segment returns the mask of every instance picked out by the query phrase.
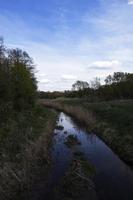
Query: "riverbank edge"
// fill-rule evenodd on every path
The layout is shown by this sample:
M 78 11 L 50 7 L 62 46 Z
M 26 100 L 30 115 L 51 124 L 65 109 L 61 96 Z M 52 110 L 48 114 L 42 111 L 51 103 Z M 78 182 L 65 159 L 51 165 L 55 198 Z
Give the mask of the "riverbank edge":
M 118 136 L 118 131 L 111 127 L 110 127 L 108 123 L 98 119 L 97 118 L 92 111 L 89 111 L 83 108 L 81 104 L 81 106 L 78 106 L 66 105 L 57 101 L 42 101 L 41 99 L 41 104 L 47 107 L 53 108 L 59 111 L 62 111 L 68 114 L 74 118 L 79 123 L 84 126 L 88 132 L 93 132 L 96 134 L 119 156 L 120 160 L 121 159 L 133 169 L 133 161 L 132 152 L 130 152 L 130 148 L 128 152 L 128 150 L 127 146 L 123 146 L 122 140 Z
M 29 194 L 30 199 L 34 199 L 34 197 L 36 194 L 36 186 L 43 182 L 43 187 L 46 188 L 47 183 L 51 169 L 52 165 L 51 152 L 52 143 L 53 139 L 53 134 L 57 121 L 58 113 L 57 111 L 50 108 L 49 107 L 49 112 L 53 113 L 52 114 L 52 115 L 48 120 L 45 127 L 42 129 L 42 133 L 38 139 L 35 143 L 35 146 L 33 143 L 34 155 L 36 157 L 36 161 L 34 162 L 34 166 L 37 165 L 37 167 L 35 171 L 35 177 L 34 181 L 30 190 L 30 196 Z M 45 117 L 44 120 L 46 120 Z M 32 145 L 31 148 L 32 150 Z M 36 162 L 37 160 L 37 164 Z M 34 172 L 33 173 L 34 175 Z
M 34 185 L 40 181 L 43 176 L 44 183 L 44 187 L 47 182 L 48 177 L 52 163 L 50 152 L 52 144 L 53 136 L 53 132 L 56 124 L 58 113 L 56 110 L 49 109 L 39 105 L 37 105 L 36 110 L 39 110 L 39 112 L 37 111 L 34 119 L 29 119 L 34 127 L 29 127 L 28 131 L 31 131 L 32 139 L 27 137 L 26 143 L 23 143 L 20 136 L 18 141 L 22 147 L 22 152 L 15 152 L 14 156 L 14 160 L 9 160 L 9 158 L 2 162 L 1 161 L 0 170 L 1 181 L 0 194 L 1 200 L 8 199 L 12 200 L 23 199 L 32 199 L 32 196 L 34 196 Z M 15 144 L 16 141 L 13 140 Z

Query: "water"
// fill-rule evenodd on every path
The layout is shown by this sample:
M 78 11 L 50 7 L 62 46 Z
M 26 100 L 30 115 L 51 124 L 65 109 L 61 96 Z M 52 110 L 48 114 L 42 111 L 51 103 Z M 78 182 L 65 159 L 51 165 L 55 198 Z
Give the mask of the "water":
M 63 113 L 60 113 L 59 118 L 58 125 L 64 126 L 64 130 L 55 130 L 54 133 L 52 153 L 53 167 L 51 173 L 49 184 L 50 192 L 52 196 L 52 190 L 59 182 L 67 170 L 73 158 L 73 154 L 75 151 L 79 151 L 83 152 L 87 160 L 88 160 L 95 166 L 96 170 L 96 174 L 94 180 L 96 186 L 96 190 L 98 197 L 98 199 L 103 200 L 133 200 L 133 171 L 122 161 L 118 157 L 106 144 L 93 133 L 88 133 L 77 125 L 70 117 Z M 68 135 L 71 134 L 76 135 L 81 143 L 81 145 L 78 145 L 70 149 L 64 143 Z M 54 197 L 51 198 L 54 199 Z

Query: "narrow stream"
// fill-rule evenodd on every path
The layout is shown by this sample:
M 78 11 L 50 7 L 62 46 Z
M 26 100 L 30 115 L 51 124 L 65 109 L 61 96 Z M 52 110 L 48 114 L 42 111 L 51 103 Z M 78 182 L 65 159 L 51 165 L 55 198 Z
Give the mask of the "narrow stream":
M 88 133 L 77 125 L 70 117 L 63 113 L 60 113 L 59 118 L 58 125 L 64 126 L 64 130 L 55 130 L 54 133 L 52 153 L 53 165 L 52 171 L 51 175 L 50 188 L 54 188 L 59 182 L 67 170 L 73 158 L 73 154 L 75 151 L 79 151 L 83 152 L 87 160 L 88 160 L 95 166 L 96 170 L 96 174 L 94 178 L 96 189 L 97 195 L 99 200 L 133 200 L 133 171 L 122 161 L 118 157 L 106 144 L 93 133 Z M 68 148 L 64 143 L 68 135 L 71 134 L 76 135 L 81 144 L 76 146 L 72 148 Z M 54 197 L 51 198 L 54 199 Z

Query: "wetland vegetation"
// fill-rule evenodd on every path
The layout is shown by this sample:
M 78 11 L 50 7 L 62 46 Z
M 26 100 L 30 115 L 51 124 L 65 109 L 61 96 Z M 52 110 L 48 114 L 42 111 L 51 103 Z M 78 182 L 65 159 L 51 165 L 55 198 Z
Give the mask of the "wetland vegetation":
M 33 61 L 27 53 L 19 49 L 7 49 L 4 44 L 2 38 L 0 41 L 0 176 L 1 180 L 0 187 L 0 199 L 3 200 L 43 200 L 47 195 L 47 200 L 88 200 L 104 199 L 113 200 L 117 199 L 126 200 L 133 200 L 132 184 L 133 186 L 133 174 L 132 170 L 133 164 L 133 100 L 133 92 L 132 88 L 133 84 L 133 74 L 118 72 L 108 76 L 105 80 L 105 84 L 101 85 L 98 78 L 93 82 L 92 87 L 86 82 L 78 81 L 72 85 L 72 90 L 63 92 L 39 92 L 37 89 L 37 83 Z

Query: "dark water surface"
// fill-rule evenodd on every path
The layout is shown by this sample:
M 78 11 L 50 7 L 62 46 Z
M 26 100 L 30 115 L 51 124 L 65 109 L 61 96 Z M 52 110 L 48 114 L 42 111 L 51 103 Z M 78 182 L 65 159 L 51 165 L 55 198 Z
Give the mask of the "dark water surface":
M 94 179 L 95 182 L 98 199 L 103 200 L 133 200 L 133 171 L 122 161 L 118 157 L 106 144 L 93 133 L 88 133 L 77 125 L 75 123 L 70 117 L 63 113 L 60 113 L 59 118 L 58 125 L 64 126 L 64 130 L 55 130 L 54 133 L 52 153 L 53 165 L 52 172 L 50 178 L 49 186 L 50 190 L 50 198 L 54 199 L 52 190 L 59 182 L 67 170 L 72 160 L 73 156 L 73 152 L 78 151 L 83 152 L 87 160 L 88 160 L 95 166 L 96 170 L 96 175 Z M 76 146 L 71 149 L 68 148 L 64 143 L 68 135 L 71 134 L 76 135 L 81 144 Z

